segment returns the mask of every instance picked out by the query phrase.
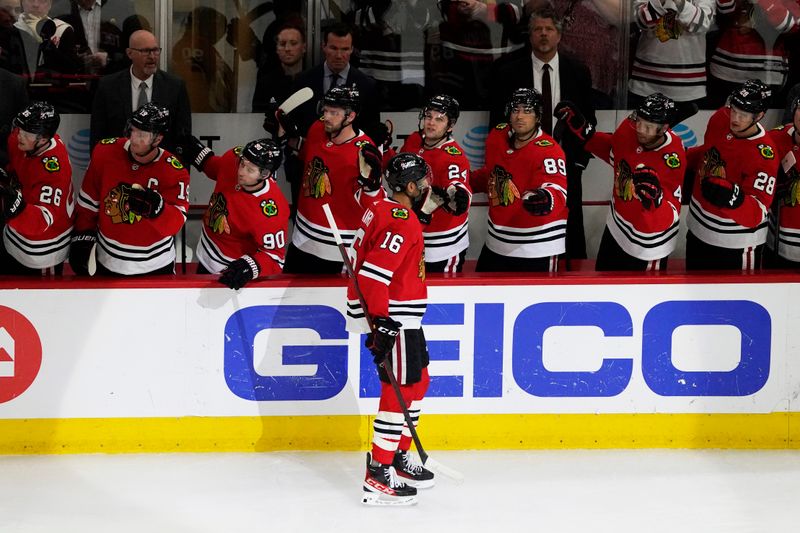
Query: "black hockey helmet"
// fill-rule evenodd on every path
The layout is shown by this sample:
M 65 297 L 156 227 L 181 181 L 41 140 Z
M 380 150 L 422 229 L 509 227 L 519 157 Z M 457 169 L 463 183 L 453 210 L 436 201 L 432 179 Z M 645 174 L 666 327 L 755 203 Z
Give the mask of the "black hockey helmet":
M 732 92 L 729 98 L 728 103 L 744 111 L 756 114 L 767 110 L 770 98 L 772 93 L 768 86 L 759 80 L 755 79 L 749 79 Z
M 413 153 L 404 152 L 396 155 L 388 162 L 385 173 L 385 178 L 391 189 L 395 192 L 404 192 L 407 184 L 411 182 L 417 182 L 424 178 L 428 178 L 429 184 L 431 180 L 431 169 L 422 157 Z
M 790 107 L 790 111 L 793 119 L 793 116 L 797 110 L 800 105 L 800 94 L 799 93 L 793 100 Z
M 45 138 L 52 138 L 56 133 L 60 124 L 60 115 L 51 104 L 41 101 L 37 101 L 32 103 L 23 110 L 17 114 L 13 120 L 13 126 L 30 133 L 39 135 Z
M 330 88 L 329 90 L 318 103 L 317 111 L 321 116 L 323 106 L 337 107 L 343 109 L 347 112 L 353 112 L 358 113 L 360 110 L 360 93 L 356 86 L 353 85 L 348 87 L 344 86 L 338 86 Z
M 646 97 L 636 110 L 636 118 L 640 118 L 656 124 L 669 124 L 675 115 L 676 106 L 673 100 L 659 92 L 656 92 Z
M 429 99 L 421 111 L 419 117 L 421 121 L 424 117 L 425 113 L 430 110 L 435 110 L 447 116 L 453 125 L 458 120 L 460 113 L 460 106 L 458 101 L 454 98 L 445 94 L 439 94 Z
M 520 105 L 532 108 L 538 117 L 542 117 L 543 100 L 540 92 L 532 88 L 517 88 L 512 94 L 505 106 L 505 116 L 509 117 L 513 109 Z
M 258 167 L 263 171 L 267 171 L 274 172 L 279 168 L 282 160 L 282 152 L 275 142 L 266 138 L 251 141 L 244 146 L 240 156 Z
M 150 102 L 141 106 L 134 112 L 129 122 L 129 130 L 131 125 L 140 130 L 150 132 L 154 134 L 166 134 L 169 128 L 170 113 L 167 107 Z

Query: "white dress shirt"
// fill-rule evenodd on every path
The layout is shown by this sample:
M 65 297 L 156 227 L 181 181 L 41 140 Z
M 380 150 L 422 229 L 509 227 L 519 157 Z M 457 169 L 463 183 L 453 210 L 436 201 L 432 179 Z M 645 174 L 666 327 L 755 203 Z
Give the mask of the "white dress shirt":
M 146 91 L 148 102 L 152 102 L 152 95 L 154 75 L 152 75 L 145 80 L 138 79 L 133 73 L 131 67 L 131 80 L 132 102 L 132 110 L 135 111 L 138 107 L 138 102 L 140 90 L 140 84 L 144 81 L 147 85 Z

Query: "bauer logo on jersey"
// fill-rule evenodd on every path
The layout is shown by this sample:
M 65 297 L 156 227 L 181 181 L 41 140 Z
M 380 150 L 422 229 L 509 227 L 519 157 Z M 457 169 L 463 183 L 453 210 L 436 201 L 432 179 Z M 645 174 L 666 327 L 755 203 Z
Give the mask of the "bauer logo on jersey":
M 213 193 L 210 198 L 208 207 L 203 217 L 203 222 L 213 233 L 220 234 L 230 234 L 230 226 L 227 220 L 228 212 L 226 199 L 222 193 Z
M 407 209 L 403 208 L 392 208 L 392 217 L 398 219 L 406 220 L 409 218 L 409 214 Z
M 769 160 L 774 159 L 775 156 L 773 148 L 769 145 L 765 144 L 759 144 L 758 147 L 760 153 L 763 158 Z
M 117 140 L 119 138 L 113 137 L 109 138 L 105 138 L 100 140 L 100 144 L 108 145 L 109 144 L 114 144 Z
M 270 200 L 265 200 L 261 202 L 260 206 L 264 215 L 268 217 L 272 217 L 278 215 L 278 207 L 273 199 L 268 199 Z
M 631 201 L 634 197 L 634 190 L 631 167 L 625 160 L 622 160 L 619 165 L 617 174 L 615 180 L 615 189 L 617 197 L 625 201 Z
M 61 169 L 59 161 L 55 155 L 50 157 L 46 157 L 42 159 L 42 162 L 46 171 L 53 173 L 58 171 Z
M 546 147 L 553 146 L 553 142 L 547 139 L 542 139 L 535 141 L 534 144 L 541 147 Z
M 322 198 L 323 196 L 331 194 L 331 185 L 328 172 L 330 171 L 325 165 L 321 158 L 315 156 L 309 164 L 305 174 L 302 186 L 304 196 L 315 198 Z
M 451 155 L 457 156 L 462 154 L 461 150 L 457 149 L 459 148 L 455 146 L 448 146 L 444 148 L 445 152 Z
M 680 168 L 681 164 L 679 156 L 677 153 L 673 152 L 674 153 L 669 153 L 664 155 L 665 164 L 672 169 Z
M 506 206 L 510 205 L 520 198 L 520 193 L 513 181 L 510 173 L 500 166 L 496 164 L 490 175 L 488 185 L 488 194 L 491 206 L 495 206 L 499 205 Z
M 176 158 L 172 156 L 171 156 L 167 158 L 167 162 L 174 168 L 178 170 L 181 170 L 185 168 L 183 164 Z

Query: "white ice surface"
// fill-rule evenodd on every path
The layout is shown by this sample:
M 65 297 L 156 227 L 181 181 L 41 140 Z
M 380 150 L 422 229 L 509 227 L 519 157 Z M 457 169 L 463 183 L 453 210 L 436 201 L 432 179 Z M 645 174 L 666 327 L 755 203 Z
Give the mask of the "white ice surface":
M 362 506 L 359 499 L 364 469 L 364 453 L 275 453 L 30 456 L 0 456 L 0 533 L 55 532 L 247 532 L 487 532 L 658 532 L 795 533 L 800 525 L 800 451 L 716 451 L 617 450 L 590 451 L 432 452 L 434 458 L 462 472 L 466 479 L 461 485 L 442 477 L 434 488 L 420 492 L 418 505 L 407 508 L 379 508 Z

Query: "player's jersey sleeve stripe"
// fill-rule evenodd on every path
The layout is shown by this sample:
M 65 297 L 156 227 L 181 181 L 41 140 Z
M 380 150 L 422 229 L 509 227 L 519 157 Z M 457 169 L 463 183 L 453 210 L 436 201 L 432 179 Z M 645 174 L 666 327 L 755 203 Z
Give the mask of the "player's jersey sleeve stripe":
M 78 200 L 78 204 L 90 211 L 95 212 L 99 212 L 99 202 L 88 196 L 82 189 L 79 194 Z

